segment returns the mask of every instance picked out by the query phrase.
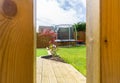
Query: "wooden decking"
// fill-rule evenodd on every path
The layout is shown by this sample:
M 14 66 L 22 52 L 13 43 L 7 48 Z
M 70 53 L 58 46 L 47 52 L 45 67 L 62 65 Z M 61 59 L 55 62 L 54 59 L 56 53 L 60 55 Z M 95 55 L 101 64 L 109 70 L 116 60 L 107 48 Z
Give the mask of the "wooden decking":
M 86 83 L 86 78 L 73 67 L 71 65 L 64 63 L 51 60 L 45 59 L 39 57 L 38 59 L 37 57 L 37 78 L 36 76 L 37 83 Z

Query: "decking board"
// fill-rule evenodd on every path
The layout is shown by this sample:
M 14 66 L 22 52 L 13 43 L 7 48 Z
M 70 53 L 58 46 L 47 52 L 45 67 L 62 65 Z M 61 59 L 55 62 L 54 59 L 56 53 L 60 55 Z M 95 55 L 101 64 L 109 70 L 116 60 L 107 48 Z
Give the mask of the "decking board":
M 36 78 L 37 82 L 38 83 L 86 83 L 86 78 L 79 72 L 73 67 L 69 64 L 56 61 L 45 59 L 38 57 L 37 58 L 37 80 Z

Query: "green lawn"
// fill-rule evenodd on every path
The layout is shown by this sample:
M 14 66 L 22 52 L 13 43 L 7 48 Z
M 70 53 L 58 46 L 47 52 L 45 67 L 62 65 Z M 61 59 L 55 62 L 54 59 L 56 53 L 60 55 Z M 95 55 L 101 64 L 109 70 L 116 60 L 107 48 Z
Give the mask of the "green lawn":
M 67 48 L 63 47 L 62 48 L 60 47 L 57 52 L 60 56 L 60 57 L 64 59 L 64 61 L 72 65 L 79 71 L 84 75 L 86 76 L 86 47 L 84 46 L 79 46 L 75 47 L 68 47 L 70 48 L 65 47 Z M 46 55 L 47 55 L 47 53 L 46 49 L 37 49 L 37 56 Z
M 44 48 L 37 49 L 37 53 L 36 51 L 37 55 L 36 53 L 37 57 L 44 55 L 42 56 L 47 55 L 47 50 L 45 48 Z

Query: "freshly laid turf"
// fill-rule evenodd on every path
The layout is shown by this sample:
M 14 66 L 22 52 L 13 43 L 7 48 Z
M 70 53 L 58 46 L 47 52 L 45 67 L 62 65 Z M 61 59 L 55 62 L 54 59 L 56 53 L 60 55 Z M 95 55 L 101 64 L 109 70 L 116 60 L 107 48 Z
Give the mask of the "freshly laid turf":
M 79 46 L 75 47 L 62 47 L 58 48 L 57 54 L 58 53 L 60 57 L 64 59 L 64 61 L 72 65 L 79 71 L 84 75 L 86 75 L 86 47 L 84 46 Z M 47 55 L 47 50 L 45 49 L 37 49 L 37 56 L 46 55 Z

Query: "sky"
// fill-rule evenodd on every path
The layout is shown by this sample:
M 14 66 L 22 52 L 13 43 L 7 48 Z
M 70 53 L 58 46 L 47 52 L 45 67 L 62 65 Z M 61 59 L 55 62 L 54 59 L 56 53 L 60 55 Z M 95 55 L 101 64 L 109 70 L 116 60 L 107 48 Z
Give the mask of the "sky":
M 37 6 L 36 9 L 37 7 L 36 12 L 36 19 L 37 21 L 36 20 L 37 27 L 40 26 L 49 26 L 61 24 L 74 24 L 74 23 L 86 21 L 86 0 L 37 0 L 36 3 Z

